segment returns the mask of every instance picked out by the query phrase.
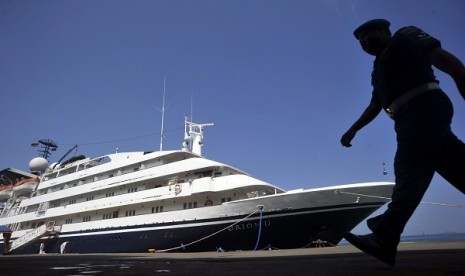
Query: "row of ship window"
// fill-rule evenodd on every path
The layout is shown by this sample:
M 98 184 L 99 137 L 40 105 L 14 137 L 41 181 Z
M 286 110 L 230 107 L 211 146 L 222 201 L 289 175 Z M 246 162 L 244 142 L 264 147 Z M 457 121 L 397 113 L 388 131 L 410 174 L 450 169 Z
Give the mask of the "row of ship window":
M 190 202 L 188 203 L 184 203 L 184 209 L 197 208 L 197 202 Z M 137 187 L 133 188 L 129 188 L 127 192 L 130 193 L 137 192 Z M 227 198 L 222 198 L 221 203 L 222 201 L 222 203 L 231 201 L 231 198 L 229 197 Z M 114 192 L 110 192 L 105 194 L 105 197 L 110 197 L 114 196 Z M 76 203 L 76 199 L 75 199 L 68 201 L 68 205 L 74 204 Z M 89 201 L 94 200 L 94 196 L 90 196 L 86 198 L 86 201 Z M 58 207 L 60 206 L 60 202 L 56 202 L 55 204 L 54 202 L 53 208 Z
M 133 188 L 129 188 L 127 191 L 127 193 L 130 193 L 137 192 L 137 187 Z M 110 192 L 105 194 L 105 197 L 112 197 L 116 194 L 114 192 Z M 52 206 L 52 208 L 55 208 L 61 206 L 61 202 L 55 202 Z M 75 204 L 76 204 L 76 199 L 73 199 L 68 201 L 68 205 Z M 95 199 L 94 196 L 88 196 L 87 198 L 86 196 L 86 201 L 90 201 Z
M 115 211 L 112 213 L 103 214 L 103 220 L 107 219 L 118 218 L 119 214 L 119 211 Z M 152 207 L 151 211 L 152 213 L 156 213 L 163 212 L 163 206 L 154 206 L 156 207 Z M 125 211 L 125 217 L 131 216 L 135 216 L 136 212 L 136 210 L 129 210 Z M 86 216 L 82 218 L 82 222 L 86 222 L 91 221 L 91 216 Z M 72 224 L 74 219 L 70 218 L 72 219 L 67 219 L 65 220 L 65 224 Z M 32 228 L 36 227 L 36 222 L 32 223 Z M 43 223 L 41 222 L 37 224 L 37 227 L 41 226 Z M 27 226 L 30 224 L 28 223 L 25 225 Z
M 140 170 L 147 169 L 152 167 L 161 165 L 159 161 L 155 163 L 145 164 L 140 164 L 136 167 L 130 168 L 130 167 L 119 169 L 110 174 L 106 177 L 97 175 L 89 177 L 85 179 L 81 179 L 76 183 L 70 184 L 72 183 L 66 183 L 59 187 L 53 189 L 49 189 L 39 192 L 39 194 L 47 194 L 49 191 L 52 192 L 59 190 L 63 190 L 66 186 L 67 188 L 72 187 L 76 187 L 77 185 L 81 185 L 94 182 L 96 181 L 114 177 L 116 175 L 118 176 L 133 172 L 136 172 Z M 69 168 L 61 171 L 60 176 L 62 176 L 76 172 L 76 171 Z M 56 172 L 55 174 L 51 174 L 45 177 L 45 180 L 48 180 L 56 178 L 58 176 Z M 80 172 L 80 169 L 76 170 Z M 80 166 L 83 164 L 79 165 Z
M 103 214 L 103 220 L 107 219 L 118 218 L 119 214 L 119 211 L 115 211 L 112 213 Z M 195 202 L 189 202 L 183 204 L 183 208 L 186 209 L 197 208 L 199 203 Z M 156 213 L 163 212 L 163 206 L 154 206 L 156 207 L 152 207 L 151 211 L 152 213 Z M 135 210 L 129 210 L 125 211 L 125 217 L 131 216 L 135 216 Z M 91 216 L 86 216 L 82 218 L 82 222 L 86 222 L 91 221 Z M 221 201 L 222 203 L 231 201 L 230 197 L 226 198 L 222 198 Z M 66 219 L 65 224 L 71 224 L 73 223 L 73 219 Z M 109 196 L 113 196 L 115 192 L 113 192 L 106 194 Z M 71 200 L 69 204 L 73 204 L 77 201 L 75 200 Z M 93 200 L 93 196 L 87 198 L 87 200 Z M 32 225 L 33 229 L 35 227 L 35 223 L 33 223 Z M 58 207 L 60 203 L 54 205 L 56 206 L 53 207 Z M 208 200 L 205 204 L 206 206 L 208 201 L 212 202 L 210 201 L 212 200 Z M 134 189 L 137 191 L 137 188 L 131 188 Z M 40 226 L 40 222 L 37 226 L 37 227 Z M 129 193 L 130 189 L 128 189 Z
M 120 215 L 118 211 L 115 211 L 112 213 L 103 214 L 103 219 L 109 219 L 116 218 Z M 199 203 L 195 202 L 189 202 L 183 204 L 183 208 L 186 209 L 197 208 Z M 163 212 L 163 206 L 154 206 L 156 207 L 152 207 L 151 211 L 152 213 L 156 213 Z M 131 216 L 135 216 L 135 210 L 127 210 L 126 209 L 125 214 L 126 217 Z M 91 221 L 91 216 L 87 216 L 83 217 L 82 222 L 86 222 Z M 226 198 L 221 198 L 222 203 L 231 201 L 230 197 Z M 71 224 L 73 223 L 73 219 L 66 219 L 65 224 Z M 93 195 L 92 197 L 88 197 L 88 200 L 93 200 Z M 73 200 L 69 203 L 74 202 L 75 204 L 75 200 Z M 33 229 L 35 227 L 34 223 L 33 225 Z
M 103 220 L 107 219 L 118 218 L 119 214 L 119 211 L 115 211 L 112 213 L 103 214 Z M 184 209 L 198 208 L 198 203 L 196 202 L 189 202 L 183 204 Z M 152 207 L 151 211 L 152 213 L 156 213 L 163 212 L 163 206 L 154 206 L 156 207 Z M 131 216 L 135 216 L 135 210 L 127 210 L 126 209 L 125 214 L 126 217 Z M 91 221 L 91 216 L 86 216 L 82 218 L 82 222 L 86 222 Z M 230 197 L 226 198 L 221 198 L 222 203 L 231 201 Z M 71 224 L 73 223 L 73 219 L 66 219 L 65 224 Z M 35 223 L 33 223 L 31 228 L 35 228 Z M 38 227 L 42 224 L 40 223 L 36 226 Z M 74 202 L 75 204 L 75 200 L 73 200 Z
M 89 178 L 77 180 L 79 181 L 73 184 L 69 183 L 64 183 L 58 187 L 50 188 L 35 192 L 33 196 L 44 194 L 47 194 L 48 192 L 52 192 L 65 189 L 66 188 L 76 187 L 76 186 L 85 184 L 114 177 L 116 175 L 118 176 L 133 172 L 137 172 L 137 171 L 150 168 L 156 166 L 160 165 L 157 161 L 157 163 L 145 165 L 140 163 L 139 166 L 131 169 L 127 168 L 120 169 L 111 174 L 108 175 L 108 177 L 103 176 L 103 177 L 95 175 L 95 176 Z M 198 178 L 207 177 L 219 177 L 224 173 L 209 169 L 209 170 L 194 173 Z M 54 176 L 50 175 L 44 178 L 46 180 L 52 179 L 58 176 L 56 175 Z M 186 182 L 183 180 L 178 180 L 177 184 L 178 183 Z M 173 160 L 167 163 L 175 162 L 177 160 Z

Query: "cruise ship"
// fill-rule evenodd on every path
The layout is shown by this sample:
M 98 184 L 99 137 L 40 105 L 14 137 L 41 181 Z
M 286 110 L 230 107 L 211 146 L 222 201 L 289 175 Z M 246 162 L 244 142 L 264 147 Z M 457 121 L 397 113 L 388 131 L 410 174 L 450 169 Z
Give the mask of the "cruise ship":
M 94 158 L 83 156 L 75 156 L 63 162 L 48 163 L 47 157 L 57 146 L 50 140 L 41 140 L 44 156 L 35 158 L 29 164 L 31 173 L 9 168 L 0 172 L 0 233 L 0 250 L 6 254 L 74 253 L 123 253 L 220 251 L 284 249 L 338 245 L 344 232 L 349 231 L 390 200 L 394 182 L 372 182 L 348 184 L 310 189 L 285 190 L 256 178 L 245 172 L 226 164 L 205 158 L 202 154 L 204 128 L 213 124 L 196 124 L 186 119 L 184 140 L 181 149 L 146 152 L 120 152 Z

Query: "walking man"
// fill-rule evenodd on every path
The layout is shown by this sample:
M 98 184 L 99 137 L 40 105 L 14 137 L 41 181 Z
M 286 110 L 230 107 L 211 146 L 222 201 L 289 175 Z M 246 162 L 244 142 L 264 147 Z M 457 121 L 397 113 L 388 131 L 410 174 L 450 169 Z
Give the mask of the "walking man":
M 453 107 L 447 95 L 442 91 L 434 74 L 432 66 L 450 75 L 454 81 L 461 95 L 465 100 L 465 68 L 462 62 L 452 54 L 441 48 L 441 42 L 415 26 L 401 28 L 392 35 L 389 28 L 390 22 L 383 19 L 375 19 L 362 24 L 353 32 L 365 52 L 375 57 L 371 78 L 373 89 L 371 100 L 362 114 L 341 138 L 341 145 L 349 147 L 357 132 L 367 125 L 384 109 L 388 116 L 394 120 L 398 146 L 394 160 L 395 182 L 392 199 L 384 213 L 367 221 L 367 225 L 373 233 L 366 235 L 345 234 L 344 238 L 359 249 L 394 267 L 398 244 L 405 226 L 420 202 L 430 183 L 435 171 L 465 195 L 465 144 L 454 135 L 450 127 L 453 114 Z

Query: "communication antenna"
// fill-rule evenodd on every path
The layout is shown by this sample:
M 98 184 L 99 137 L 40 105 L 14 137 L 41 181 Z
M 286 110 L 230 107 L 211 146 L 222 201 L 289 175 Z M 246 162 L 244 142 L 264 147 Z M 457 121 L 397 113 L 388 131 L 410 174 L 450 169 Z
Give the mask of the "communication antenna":
M 60 164 L 62 160 L 63 162 L 63 159 L 67 156 L 74 150 L 76 150 L 75 153 L 76 154 L 78 146 L 77 144 L 70 149 L 55 163 L 52 168 L 53 169 L 59 164 Z
M 163 93 L 162 108 L 161 112 L 162 112 L 161 124 L 160 139 L 160 151 L 164 150 L 163 149 L 163 145 L 164 129 L 164 120 L 165 106 L 165 102 L 166 84 L 166 76 L 164 76 Z
M 193 91 L 191 94 L 191 108 L 190 121 L 193 122 Z
M 48 160 L 48 158 L 51 154 L 51 151 L 56 151 L 57 147 L 58 147 L 56 143 L 53 140 L 49 139 L 42 139 L 37 142 L 32 143 L 31 145 L 32 147 L 36 147 L 40 146 L 41 147 L 38 151 L 40 154 L 40 156 Z

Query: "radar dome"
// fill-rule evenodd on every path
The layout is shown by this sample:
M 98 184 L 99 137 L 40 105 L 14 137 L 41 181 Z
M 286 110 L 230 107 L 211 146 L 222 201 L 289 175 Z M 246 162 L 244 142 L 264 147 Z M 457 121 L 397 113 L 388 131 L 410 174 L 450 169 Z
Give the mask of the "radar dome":
M 40 157 L 36 157 L 29 162 L 29 169 L 33 172 L 37 172 L 44 173 L 48 167 L 48 161 L 44 158 Z

